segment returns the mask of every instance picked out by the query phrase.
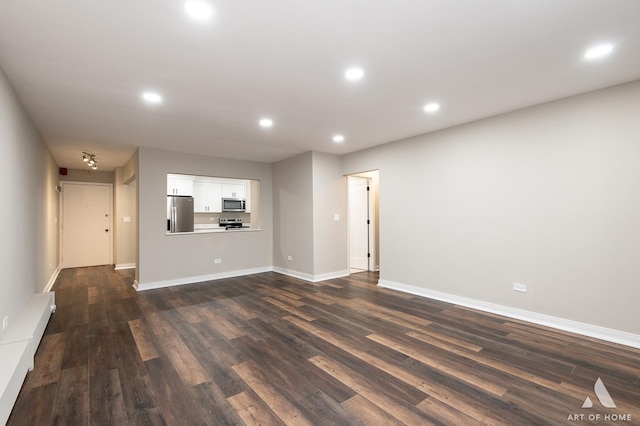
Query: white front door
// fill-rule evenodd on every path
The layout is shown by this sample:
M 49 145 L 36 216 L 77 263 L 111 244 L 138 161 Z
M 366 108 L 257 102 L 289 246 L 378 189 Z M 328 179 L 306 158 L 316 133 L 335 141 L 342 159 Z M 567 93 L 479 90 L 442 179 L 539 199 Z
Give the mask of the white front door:
M 349 232 L 350 268 L 368 270 L 369 242 L 369 223 L 368 206 L 369 202 L 367 190 L 369 182 L 368 178 L 349 176 L 348 180 Z
M 111 264 L 111 224 L 112 186 L 108 184 L 80 183 L 69 183 L 62 184 L 62 267 L 67 268 Z

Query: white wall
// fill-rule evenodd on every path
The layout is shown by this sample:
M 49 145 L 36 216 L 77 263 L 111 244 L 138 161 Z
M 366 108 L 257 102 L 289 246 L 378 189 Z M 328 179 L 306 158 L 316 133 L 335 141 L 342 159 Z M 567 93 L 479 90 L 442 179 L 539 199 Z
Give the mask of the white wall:
M 381 280 L 403 284 L 628 332 L 640 334 L 638 303 L 640 299 L 640 118 L 640 82 L 635 82 L 511 113 L 351 154 L 343 158 L 345 173 L 380 169 L 380 220 Z M 527 284 L 529 293 L 516 293 L 511 289 L 514 282 Z
M 114 221 L 115 243 L 115 266 L 117 269 L 134 267 L 137 259 L 137 209 L 136 205 L 137 197 L 135 178 L 128 182 L 124 180 L 124 168 L 116 168 L 115 173 L 114 198 Z M 125 222 L 125 218 L 129 218 L 129 222 Z
M 136 180 L 138 187 L 138 250 L 137 281 L 142 287 L 179 281 L 185 282 L 192 278 L 264 268 L 271 268 L 273 256 L 272 177 L 270 164 L 178 153 L 140 147 L 138 154 L 138 176 Z M 260 180 L 260 197 L 261 231 L 202 234 L 166 235 L 166 173 L 190 174 Z M 222 264 L 214 264 L 215 257 L 222 259 Z
M 312 152 L 307 152 L 294 157 L 273 163 L 274 235 L 273 263 L 274 267 L 305 275 L 313 276 L 314 272 L 313 239 L 313 191 L 312 168 Z M 293 257 L 291 261 L 287 260 L 289 256 Z
M 38 174 L 37 195 L 37 203 L 41 208 L 37 208 L 37 258 L 35 263 L 38 273 L 36 281 L 36 292 L 47 290 L 52 286 L 58 271 L 60 257 L 59 252 L 59 206 L 60 195 L 55 188 L 59 183 L 58 167 L 48 149 L 41 141 L 38 145 L 40 170 Z
M 315 281 L 348 274 L 346 204 L 346 179 L 342 174 L 341 156 L 315 152 L 307 152 L 273 164 L 274 188 L 274 253 L 273 264 L 276 271 L 299 277 L 311 281 Z M 333 220 L 334 214 L 338 214 L 341 219 L 337 222 Z M 293 260 L 287 260 L 290 255 Z
M 115 177 L 114 172 L 110 171 L 93 170 L 88 167 L 84 169 L 68 169 L 65 176 L 60 176 L 60 181 L 79 182 L 104 183 L 113 184 Z M 80 155 L 79 151 L 78 155 Z
M 347 185 L 346 178 L 342 173 L 342 162 L 340 156 L 316 152 L 312 152 L 312 171 L 313 215 L 313 233 L 314 275 L 318 277 L 348 274 Z M 340 221 L 334 221 L 334 214 L 339 214 Z
M 24 110 L 18 98 L 3 72 L 0 70 L 0 142 L 3 151 L 0 157 L 0 180 L 4 182 L 3 195 L 6 207 L 0 210 L 0 221 L 3 225 L 3 235 L 0 241 L 0 255 L 3 274 L 0 284 L 0 320 L 8 315 L 11 329 L 11 318 L 15 318 L 32 295 L 44 289 L 58 267 L 58 233 L 57 228 L 58 204 L 58 195 L 54 188 L 58 184 L 57 167 L 48 149 L 43 142 L 37 129 Z M 0 339 L 5 334 L 6 330 L 0 333 Z

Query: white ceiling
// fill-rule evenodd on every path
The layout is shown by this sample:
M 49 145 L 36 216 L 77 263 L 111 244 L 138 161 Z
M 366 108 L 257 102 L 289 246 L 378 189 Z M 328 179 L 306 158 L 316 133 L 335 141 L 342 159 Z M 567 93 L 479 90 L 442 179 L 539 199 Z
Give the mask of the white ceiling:
M 181 0 L 0 0 L 0 67 L 4 70 L 61 167 L 82 168 L 81 150 L 94 151 L 102 171 L 123 165 L 137 146 L 269 162 L 310 150 L 341 154 L 640 78 L 640 0 L 314 0 L 210 0 L 216 14 L 208 23 L 196 22 L 185 14 Z M 589 46 L 606 41 L 616 45 L 613 55 L 600 61 L 585 61 L 582 56 Z M 151 107 L 140 100 L 141 93 L 151 88 L 164 95 L 164 104 Z M 344 70 L 352 64 L 363 67 L 367 75 L 358 83 L 345 81 Z M 438 113 L 430 116 L 421 110 L 432 99 L 443 106 Z M 256 124 L 263 115 L 274 119 L 275 125 L 266 131 Z M 345 134 L 345 143 L 338 145 L 330 140 L 335 133 Z

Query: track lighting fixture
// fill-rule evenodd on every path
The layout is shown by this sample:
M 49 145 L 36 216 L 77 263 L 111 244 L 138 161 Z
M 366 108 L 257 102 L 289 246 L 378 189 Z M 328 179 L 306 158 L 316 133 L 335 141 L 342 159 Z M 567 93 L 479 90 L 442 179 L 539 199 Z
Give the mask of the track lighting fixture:
M 83 162 L 86 162 L 89 167 L 94 170 L 98 169 L 97 168 L 97 162 L 95 158 L 95 155 L 91 153 L 82 151 L 82 156 Z

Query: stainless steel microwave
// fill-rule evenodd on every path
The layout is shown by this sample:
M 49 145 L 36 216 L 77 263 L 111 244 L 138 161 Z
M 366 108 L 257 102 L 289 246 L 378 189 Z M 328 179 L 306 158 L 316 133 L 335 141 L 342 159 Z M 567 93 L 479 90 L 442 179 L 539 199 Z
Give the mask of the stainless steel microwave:
M 244 212 L 246 209 L 246 203 L 244 199 L 230 198 L 222 198 L 222 212 Z

